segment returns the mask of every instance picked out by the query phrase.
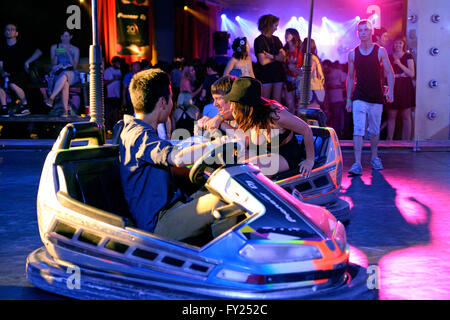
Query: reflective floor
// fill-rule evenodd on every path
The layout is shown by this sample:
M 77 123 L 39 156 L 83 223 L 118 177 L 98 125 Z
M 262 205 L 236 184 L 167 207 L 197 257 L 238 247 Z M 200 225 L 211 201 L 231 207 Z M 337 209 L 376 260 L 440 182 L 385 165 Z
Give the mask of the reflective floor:
M 379 172 L 371 171 L 369 153 L 363 153 L 364 171 L 361 177 L 349 177 L 344 173 L 342 186 L 341 197 L 351 203 L 351 221 L 347 227 L 348 240 L 351 246 L 351 260 L 369 268 L 372 284 L 380 287 L 380 299 L 450 299 L 450 152 L 418 152 L 393 150 L 381 152 L 381 157 L 384 162 L 385 170 Z M 27 282 L 25 276 L 25 263 L 27 255 L 35 249 L 41 246 L 36 219 L 36 198 L 40 175 L 47 151 L 43 150 L 0 150 L 0 299 L 54 299 L 58 297 L 46 293 L 32 287 Z M 344 172 L 350 168 L 353 157 L 350 149 L 344 152 Z

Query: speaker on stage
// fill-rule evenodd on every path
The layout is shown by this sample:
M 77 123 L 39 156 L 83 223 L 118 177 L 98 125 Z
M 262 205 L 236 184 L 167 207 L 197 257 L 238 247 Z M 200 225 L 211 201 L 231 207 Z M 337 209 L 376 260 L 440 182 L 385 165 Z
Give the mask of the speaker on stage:
M 221 31 L 217 31 L 213 33 L 213 48 L 215 52 L 216 55 L 226 55 L 229 48 L 229 42 L 230 34 L 227 32 Z

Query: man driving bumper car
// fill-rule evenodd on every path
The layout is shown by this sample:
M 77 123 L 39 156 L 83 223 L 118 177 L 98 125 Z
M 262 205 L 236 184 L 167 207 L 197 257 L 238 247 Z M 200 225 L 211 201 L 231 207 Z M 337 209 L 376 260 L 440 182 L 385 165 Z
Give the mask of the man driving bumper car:
M 157 132 L 157 125 L 166 121 L 173 107 L 171 86 L 169 76 L 160 69 L 152 69 L 137 73 L 133 78 L 130 84 L 130 94 L 136 117 L 124 116 L 124 127 L 121 133 L 119 146 L 120 154 L 120 173 L 123 190 L 129 209 L 139 228 L 175 240 L 181 240 L 202 234 L 214 222 L 215 218 L 211 213 L 214 208 L 223 204 L 217 196 L 200 191 L 192 195 L 192 199 L 188 199 L 176 185 L 170 167 L 182 167 L 195 162 L 195 155 L 201 155 L 206 148 L 214 148 L 214 143 L 208 143 L 179 150 L 168 141 L 159 138 Z

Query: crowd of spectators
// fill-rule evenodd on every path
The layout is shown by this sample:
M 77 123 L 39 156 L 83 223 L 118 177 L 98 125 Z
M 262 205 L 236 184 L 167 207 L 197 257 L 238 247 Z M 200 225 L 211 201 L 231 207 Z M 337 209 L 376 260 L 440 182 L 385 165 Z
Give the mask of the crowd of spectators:
M 128 88 L 133 75 L 142 70 L 150 68 L 160 68 L 171 76 L 174 103 L 176 107 L 165 129 L 168 134 L 177 127 L 183 127 L 193 133 L 193 123 L 205 114 L 212 115 L 218 112 L 213 103 L 210 86 L 220 77 L 226 75 L 254 77 L 262 83 L 262 94 L 264 98 L 276 100 L 285 106 L 292 113 L 297 115 L 299 108 L 305 107 L 301 101 L 302 81 L 307 39 L 301 39 L 297 30 L 292 28 L 286 29 L 284 46 L 280 39 L 273 35 L 278 25 L 278 18 L 272 15 L 267 15 L 260 18 L 257 25 L 261 33 L 254 41 L 255 63 L 250 56 L 250 44 L 245 37 L 235 38 L 232 44 L 233 53 L 226 64 L 212 57 L 203 62 L 198 59 L 187 61 L 181 57 L 169 62 L 162 60 L 153 66 L 148 60 L 135 61 L 129 65 L 119 56 L 113 57 L 111 61 L 105 61 L 104 72 L 105 120 L 106 130 L 112 130 L 114 124 L 126 114 L 133 114 Z M 50 49 L 51 57 L 50 70 L 41 77 L 42 83 L 39 98 L 47 107 L 36 112 L 66 116 L 71 113 L 84 114 L 88 112 L 80 99 L 80 90 L 73 90 L 73 86 L 88 81 L 87 74 L 81 76 L 77 69 L 80 57 L 78 48 L 70 43 L 72 36 L 69 31 L 64 30 L 59 34 L 60 40 Z M 327 125 L 333 127 L 341 139 L 352 139 L 352 115 L 345 110 L 347 64 L 325 59 L 321 62 L 314 39 L 311 39 L 312 64 L 309 103 L 307 108 L 320 108 L 327 116 Z M 26 75 L 33 63 L 42 53 L 39 49 L 33 50 L 17 39 L 18 34 L 16 25 L 8 24 L 3 31 L 7 41 L 0 42 L 0 68 L 2 73 L 0 93 L 1 116 L 26 115 L 29 111 L 25 94 L 27 90 Z M 394 139 L 395 125 L 400 126 L 401 139 L 411 139 L 411 109 L 414 98 L 409 96 L 408 106 L 396 104 L 392 106 L 385 105 L 382 126 L 390 140 Z M 405 55 L 403 63 L 397 64 L 406 52 L 406 43 L 397 38 L 397 49 L 388 47 L 388 33 L 383 29 L 375 31 L 374 41 L 386 47 L 393 53 L 391 57 L 393 65 L 398 65 L 398 80 L 408 79 L 408 95 L 415 95 L 409 84 L 415 75 L 407 70 L 414 69 L 414 63 L 410 54 Z M 22 61 L 10 63 L 11 55 L 3 48 L 11 48 L 11 43 L 16 46 L 20 43 Z M 399 114 L 401 122 L 395 121 Z M 406 71 L 399 65 L 408 67 Z M 62 108 L 54 108 L 58 103 Z

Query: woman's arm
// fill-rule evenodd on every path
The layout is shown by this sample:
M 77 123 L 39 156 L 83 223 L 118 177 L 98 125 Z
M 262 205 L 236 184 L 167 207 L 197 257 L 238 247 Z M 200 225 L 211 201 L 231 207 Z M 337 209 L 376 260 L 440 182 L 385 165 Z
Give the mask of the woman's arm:
M 415 76 L 414 67 L 414 60 L 412 59 L 408 59 L 407 62 L 407 66 L 403 65 L 399 59 L 397 59 L 393 62 L 395 63 L 403 70 L 404 74 L 412 78 L 416 77 Z
M 269 53 L 265 52 L 259 53 L 258 52 L 257 57 L 259 64 L 263 65 L 263 66 L 268 64 L 274 61 L 275 60 L 274 56 Z
M 249 73 L 251 77 L 256 78 L 254 74 L 253 67 L 253 63 L 250 57 L 248 55 L 247 60 L 248 58 L 249 68 L 250 72 Z
M 233 57 L 228 61 L 228 62 L 224 70 L 223 76 L 229 75 L 231 71 L 234 67 L 237 61 L 237 59 Z
M 308 177 L 314 165 L 315 152 L 314 148 L 314 144 L 312 131 L 309 125 L 304 121 L 283 108 L 283 109 L 278 112 L 279 119 L 275 121 L 278 126 L 283 128 L 294 132 L 303 136 L 303 140 L 305 144 L 306 154 L 306 160 L 300 164 L 300 173 L 304 174 Z

